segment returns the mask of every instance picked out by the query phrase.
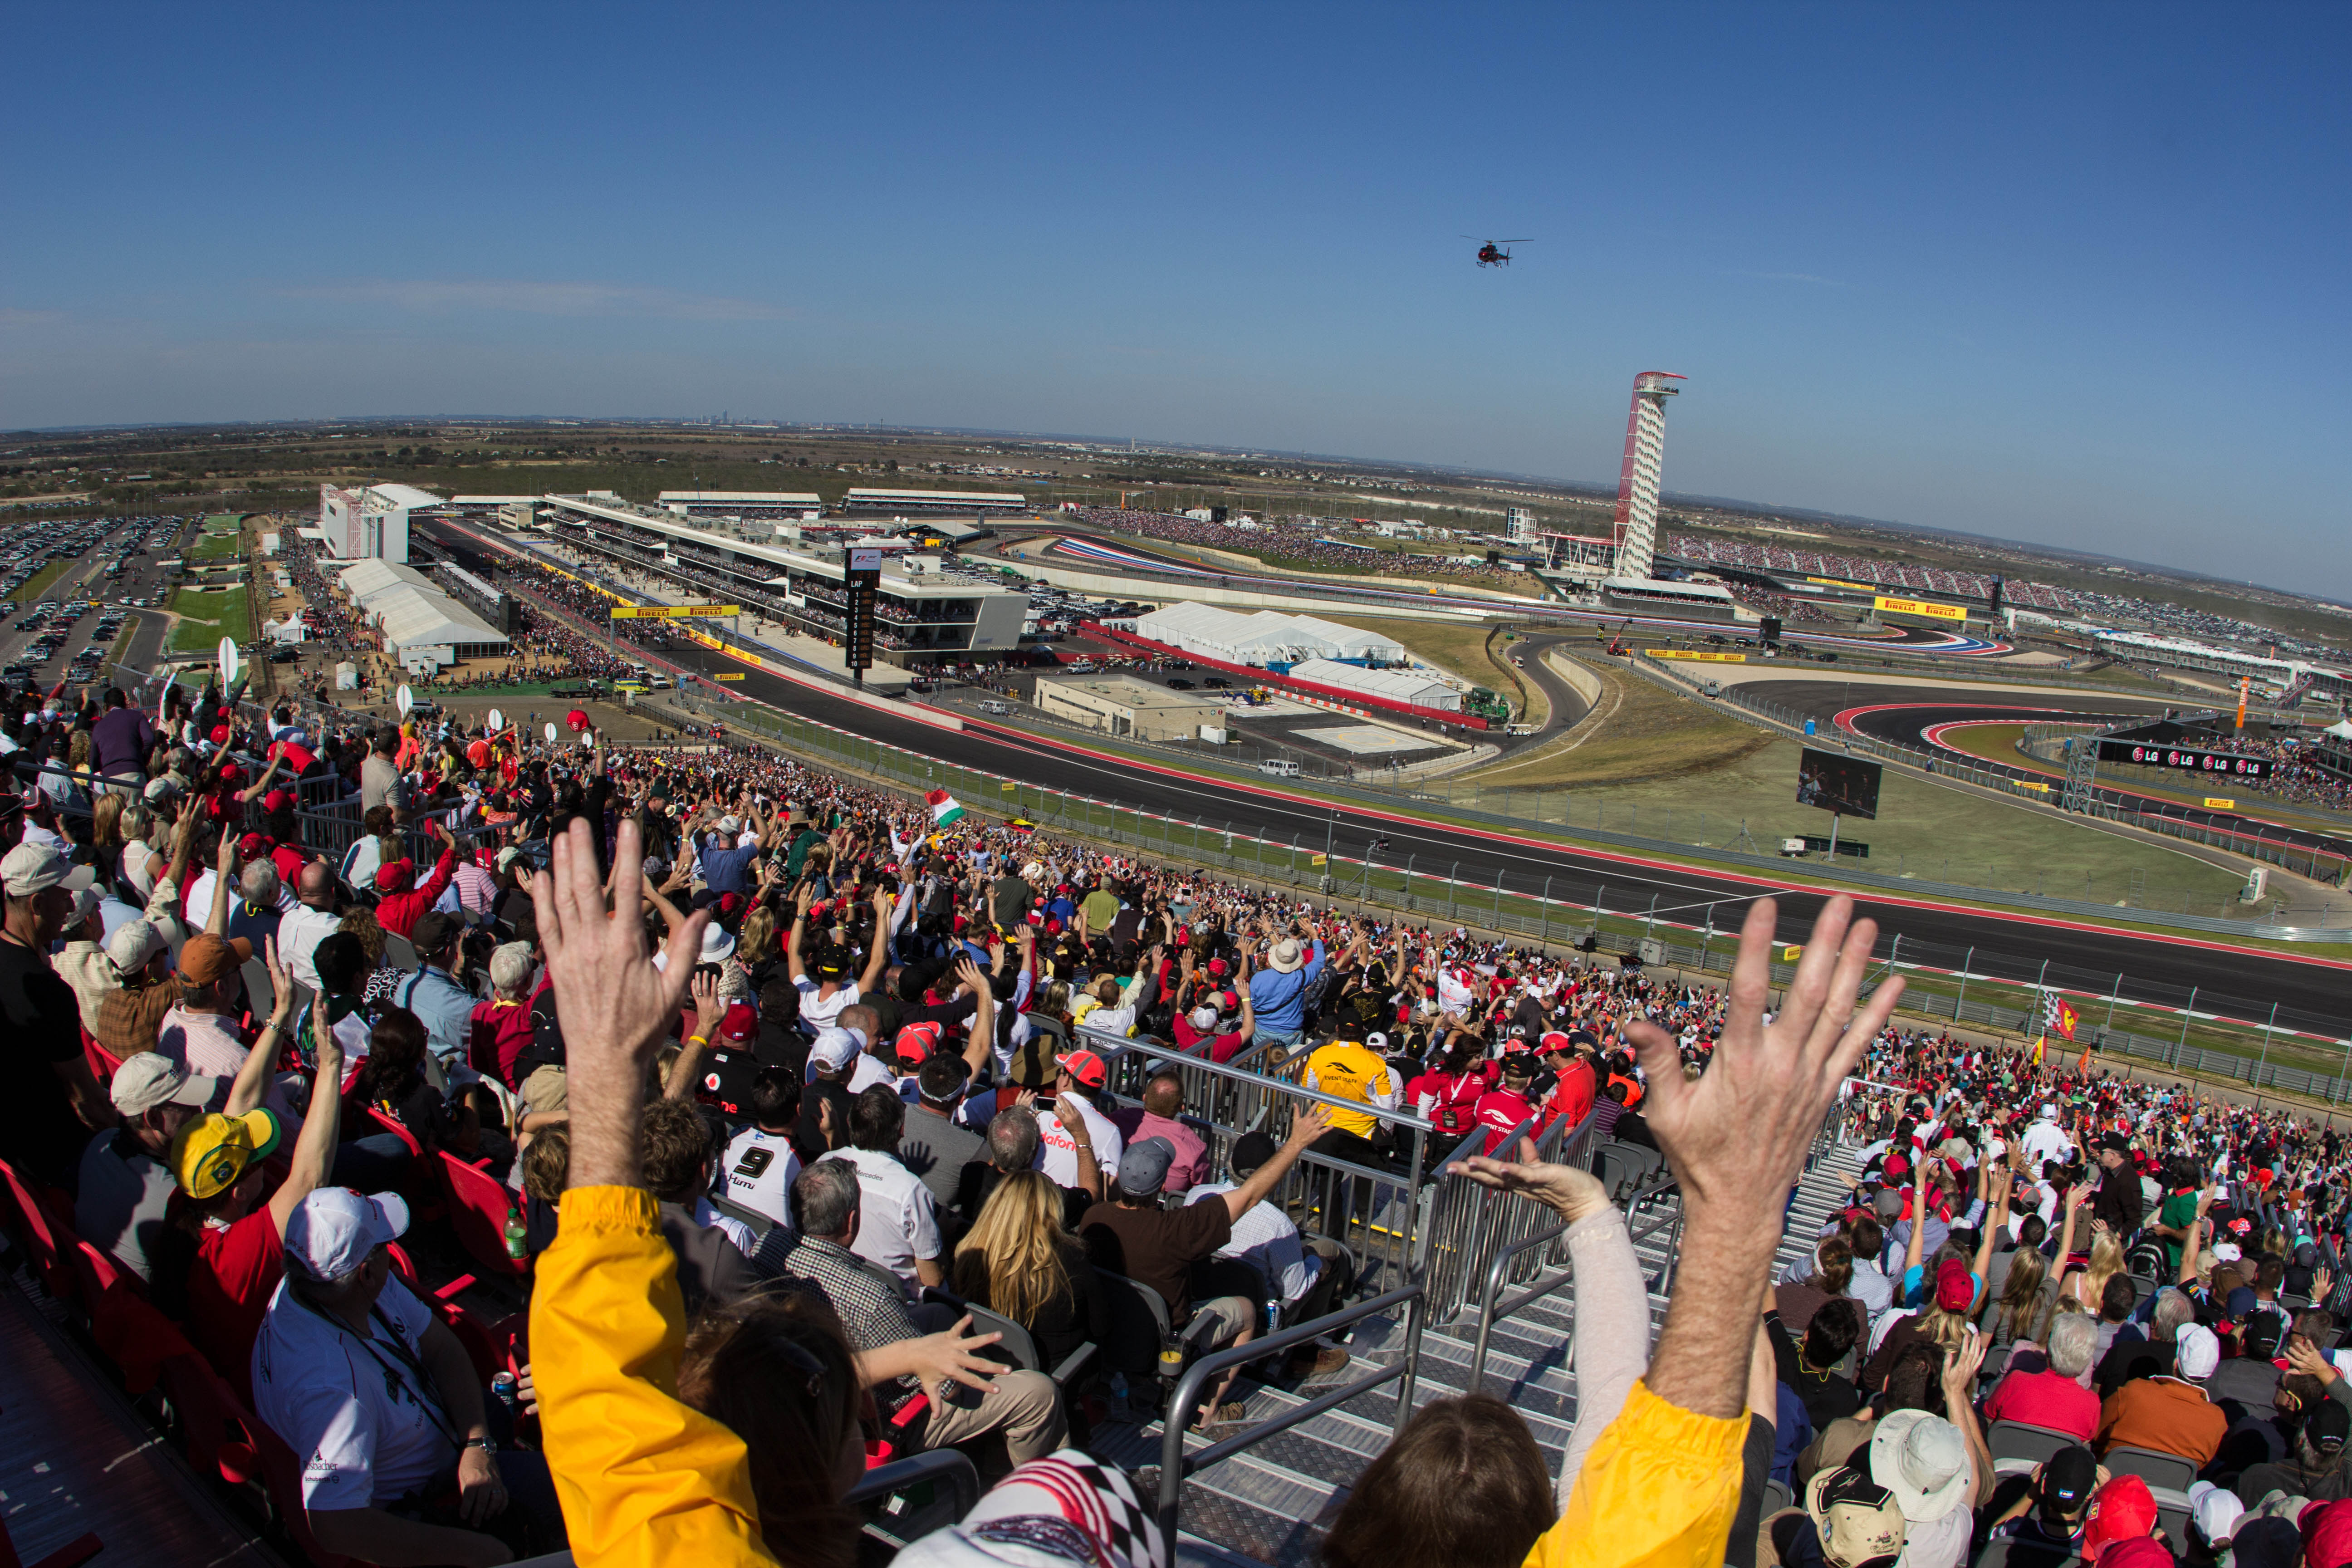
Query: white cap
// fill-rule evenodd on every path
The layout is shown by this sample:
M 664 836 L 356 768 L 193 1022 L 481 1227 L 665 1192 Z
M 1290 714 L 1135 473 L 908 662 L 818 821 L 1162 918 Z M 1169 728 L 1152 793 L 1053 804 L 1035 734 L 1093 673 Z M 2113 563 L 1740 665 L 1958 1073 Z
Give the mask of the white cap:
M 2221 1358 L 2219 1340 L 2211 1330 L 2201 1325 L 2192 1323 L 2182 1326 L 2176 1334 L 2176 1360 L 2179 1375 L 2186 1380 L 2201 1381 L 2210 1377 L 2217 1368 Z
M 283 1240 L 289 1263 L 314 1279 L 329 1281 L 344 1279 L 362 1265 L 376 1247 L 398 1238 L 408 1228 L 409 1212 L 404 1199 L 391 1193 L 369 1196 L 341 1186 L 313 1189 L 289 1218 Z
M 190 1074 L 185 1067 L 160 1054 L 151 1051 L 136 1053 L 123 1059 L 110 1079 L 110 1098 L 118 1112 L 133 1119 L 169 1102 L 203 1109 L 223 1087 L 221 1079 Z
M 2246 1510 L 2233 1493 L 2208 1480 L 2193 1483 L 2188 1491 L 2193 1525 L 2209 1544 L 2217 1547 L 2229 1545 Z
M 855 1060 L 860 1048 L 856 1036 L 846 1028 L 834 1026 L 819 1029 L 812 1045 L 809 1058 L 812 1065 L 832 1072 L 838 1072 Z
M 714 826 L 715 831 L 723 836 L 732 837 L 741 832 L 741 825 L 736 816 L 730 814 L 720 816 Z
M 0 881 L 9 897 L 21 899 L 58 886 L 77 892 L 90 886 L 96 874 L 89 867 L 71 868 L 55 847 L 43 841 L 20 844 L 0 858 Z
M 105 951 L 119 972 L 127 976 L 139 970 L 167 945 L 162 932 L 142 918 L 128 921 L 119 927 L 106 939 Z
M 1190 1016 L 1190 1023 L 1194 1029 L 1204 1032 L 1213 1029 L 1219 1018 L 1219 1010 L 1213 1005 L 1202 1005 L 1192 1010 Z

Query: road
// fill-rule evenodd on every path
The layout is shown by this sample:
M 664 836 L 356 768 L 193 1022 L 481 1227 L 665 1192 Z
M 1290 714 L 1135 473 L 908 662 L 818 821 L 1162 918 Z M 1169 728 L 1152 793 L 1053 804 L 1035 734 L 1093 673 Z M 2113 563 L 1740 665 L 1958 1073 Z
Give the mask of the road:
M 1751 681 L 1743 689 L 1820 721 L 1824 734 L 1833 727 L 1932 756 L 1964 755 L 1970 764 L 2028 781 L 2063 779 L 2063 768 L 2053 763 L 2009 763 L 1977 756 L 1940 737 L 1941 730 L 1978 723 L 2014 724 L 2097 718 L 2125 723 L 2156 718 L 2179 703 L 2091 691 L 2025 693 L 2010 701 L 1931 686 L 1853 685 L 1828 679 Z M 2352 839 L 2260 816 L 2260 795 L 2248 795 L 2245 810 L 2210 810 L 2126 786 L 2104 783 L 2095 791 L 2101 799 L 2146 815 L 2168 816 L 2276 845 L 2342 854 L 2352 851 Z M 2227 782 L 2214 780 L 2210 789 L 2235 797 L 2237 794 Z M 2179 773 L 2184 788 L 2199 788 L 2199 774 Z
M 1279 840 L 1321 845 L 1327 832 L 1338 855 L 1364 858 L 1377 836 L 1390 840 L 1380 863 L 1455 878 L 1465 886 L 1465 918 L 1487 890 L 1549 896 L 1556 905 L 1590 905 L 1604 886 L 1612 912 L 1647 910 L 1654 898 L 1661 917 L 1704 925 L 1711 907 L 1717 930 L 1737 927 L 1748 901 L 1769 891 L 1780 895 L 1779 938 L 1800 942 L 1827 898 L 1818 891 L 1778 884 L 1767 872 L 1728 873 L 1681 868 L 1291 798 L 1247 785 L 1173 777 L 1129 761 L 1088 757 L 1078 745 L 975 726 L 957 734 L 766 674 L 698 645 L 681 643 L 665 657 L 698 672 L 742 674 L 730 687 L 746 699 L 958 764 L 997 772 L 1023 781 Z M 2342 1033 L 2347 964 L 2237 948 L 2220 941 L 2181 940 L 2073 925 L 2045 915 L 2008 915 L 1884 898 L 1864 902 L 1882 923 L 1882 953 L 1900 936 L 1907 957 L 1940 946 L 1955 962 L 1972 950 L 1971 973 L 2032 982 L 2048 963 L 2051 980 L 2103 994 L 2117 985 L 2122 997 L 2179 1005 L 2191 985 L 2199 988 L 2200 1013 L 2222 997 L 2240 999 L 2239 1013 L 2261 1017 L 2276 999 L 2283 1021 L 2297 1016 L 2331 1033 Z M 482 546 L 473 536 L 442 536 L 456 554 L 478 556 Z

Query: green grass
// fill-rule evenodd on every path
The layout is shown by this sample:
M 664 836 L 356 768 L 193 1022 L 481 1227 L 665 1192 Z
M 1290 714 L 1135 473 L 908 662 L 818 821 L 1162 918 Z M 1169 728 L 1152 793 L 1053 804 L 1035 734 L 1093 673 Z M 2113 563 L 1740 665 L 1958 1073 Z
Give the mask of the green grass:
M 219 593 L 186 588 L 174 593 L 169 607 L 182 617 L 173 629 L 168 648 L 176 653 L 212 651 L 225 635 L 243 644 L 250 636 L 247 608 L 247 590 L 241 585 Z
M 207 519 L 204 526 L 191 541 L 186 558 L 193 560 L 236 558 L 243 553 L 243 536 L 241 520 L 234 514 L 223 514 Z
M 33 604 L 70 568 L 77 563 L 74 560 L 54 562 L 39 570 L 28 580 L 19 594 L 20 602 L 26 605 Z

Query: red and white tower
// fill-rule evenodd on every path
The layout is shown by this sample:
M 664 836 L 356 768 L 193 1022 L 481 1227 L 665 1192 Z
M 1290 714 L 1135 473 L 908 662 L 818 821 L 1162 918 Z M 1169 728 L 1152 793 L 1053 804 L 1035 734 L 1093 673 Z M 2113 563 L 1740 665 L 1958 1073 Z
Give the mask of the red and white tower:
M 1664 442 L 1664 400 L 1680 391 L 1666 383 L 1685 378 L 1676 373 L 1640 372 L 1633 386 L 1621 474 L 1620 490 L 1614 519 L 1615 577 L 1646 581 L 1654 577 L 1654 536 Z

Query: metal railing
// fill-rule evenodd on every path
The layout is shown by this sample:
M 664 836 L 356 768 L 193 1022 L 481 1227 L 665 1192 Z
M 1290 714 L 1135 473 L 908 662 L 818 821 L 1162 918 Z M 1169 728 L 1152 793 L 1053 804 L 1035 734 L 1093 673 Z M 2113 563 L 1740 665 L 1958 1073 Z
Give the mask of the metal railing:
M 1169 1556 L 1163 1568 L 1173 1568 L 1180 1523 L 1181 1488 L 1187 1477 L 1389 1383 L 1409 1376 L 1412 1354 L 1320 1394 L 1232 1436 L 1188 1454 L 1183 1442 L 1208 1381 L 1227 1371 L 1308 1342 L 1321 1335 L 1403 1307 L 1410 1319 L 1418 1315 L 1423 1296 L 1419 1286 L 1406 1286 L 1250 1342 L 1200 1358 L 1188 1368 L 1171 1397 L 1163 1422 L 1158 1499 L 1159 1521 Z M 1400 1431 L 1411 1415 L 1410 1382 L 1401 1390 L 1393 1431 Z

